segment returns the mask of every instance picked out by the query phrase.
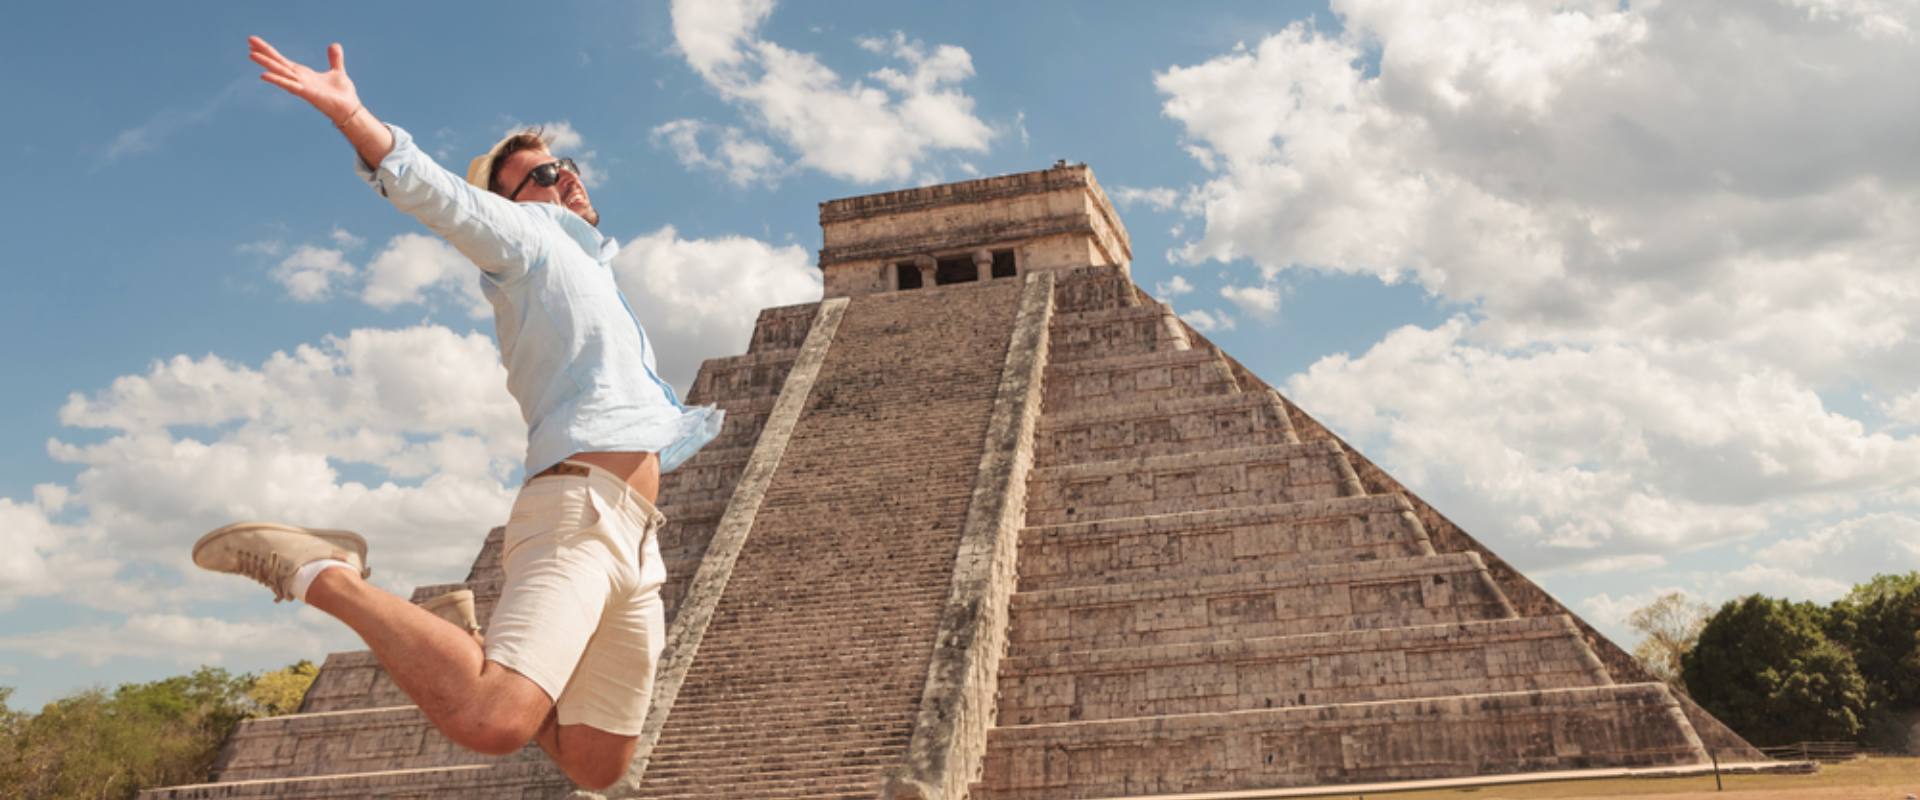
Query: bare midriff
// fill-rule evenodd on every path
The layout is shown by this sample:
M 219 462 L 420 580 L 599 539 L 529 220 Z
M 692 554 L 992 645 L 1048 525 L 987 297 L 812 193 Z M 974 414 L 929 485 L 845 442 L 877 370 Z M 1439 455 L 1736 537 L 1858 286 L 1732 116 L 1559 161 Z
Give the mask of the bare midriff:
M 591 464 L 619 475 L 624 481 L 650 503 L 656 502 L 660 477 L 659 460 L 655 452 L 582 452 L 570 456 L 567 460 Z

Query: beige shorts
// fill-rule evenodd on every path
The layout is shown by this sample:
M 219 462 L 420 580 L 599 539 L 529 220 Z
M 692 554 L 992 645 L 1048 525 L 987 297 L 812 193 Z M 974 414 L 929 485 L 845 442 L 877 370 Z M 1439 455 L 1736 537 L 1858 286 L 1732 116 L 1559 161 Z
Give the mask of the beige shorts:
M 614 473 L 592 466 L 588 475 L 539 477 L 520 490 L 505 530 L 502 559 L 505 582 L 486 632 L 486 657 L 534 681 L 554 701 L 560 725 L 583 724 L 618 735 L 638 735 L 645 717 L 666 632 L 660 591 L 667 575 L 656 540 L 665 517 Z

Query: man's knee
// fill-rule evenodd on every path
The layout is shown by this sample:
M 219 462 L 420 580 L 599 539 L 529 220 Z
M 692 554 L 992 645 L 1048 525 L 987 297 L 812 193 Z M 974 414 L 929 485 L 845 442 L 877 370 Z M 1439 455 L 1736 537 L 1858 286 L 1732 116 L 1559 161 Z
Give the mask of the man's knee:
M 573 765 L 563 765 L 563 769 L 574 783 L 583 789 L 598 790 L 606 789 L 618 781 L 624 773 L 627 765 L 624 760 L 607 759 L 596 763 Z
M 560 736 L 561 749 L 559 763 L 570 779 L 581 787 L 589 789 L 603 789 L 617 782 L 624 774 L 637 745 L 637 737 L 616 735 L 582 726 L 564 726 Z
M 517 752 L 533 739 L 539 725 L 527 726 L 518 720 L 499 718 L 476 717 L 459 720 L 445 732 L 451 740 L 465 748 L 487 755 L 500 756 Z
M 442 732 L 450 739 L 463 747 L 488 755 L 504 755 L 516 752 L 533 739 L 551 709 L 551 700 L 530 680 L 488 661 L 479 689 L 474 697 L 454 711 L 443 723 Z

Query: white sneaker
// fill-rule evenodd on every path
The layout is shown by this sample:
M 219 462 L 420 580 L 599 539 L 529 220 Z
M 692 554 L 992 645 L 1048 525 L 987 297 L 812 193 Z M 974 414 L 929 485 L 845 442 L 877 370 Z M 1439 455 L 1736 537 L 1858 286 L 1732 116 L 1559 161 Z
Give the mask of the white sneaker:
M 362 537 L 350 531 L 305 528 L 268 522 L 242 522 L 219 528 L 201 537 L 193 549 L 193 562 L 204 569 L 246 576 L 274 590 L 276 602 L 293 598 L 289 580 L 304 564 L 323 559 L 337 559 L 357 568 L 363 578 L 371 573 L 365 565 L 367 545 Z
M 474 602 L 474 593 L 470 590 L 461 589 L 448 592 L 422 602 L 421 607 L 473 634 L 477 634 L 480 630 L 477 620 Z

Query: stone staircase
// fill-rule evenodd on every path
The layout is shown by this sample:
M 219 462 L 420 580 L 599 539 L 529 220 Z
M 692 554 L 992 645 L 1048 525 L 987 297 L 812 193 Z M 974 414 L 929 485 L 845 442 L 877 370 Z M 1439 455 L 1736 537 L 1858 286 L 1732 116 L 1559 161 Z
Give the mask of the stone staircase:
M 647 798 L 805 798 L 877 796 L 884 771 L 901 761 L 913 729 L 960 528 L 968 506 L 1022 283 L 1006 282 L 855 298 L 846 308 L 764 490 L 765 497 L 724 576 L 724 592 L 708 595 L 712 615 L 694 644 L 669 645 L 694 650 L 646 762 L 635 796 Z
M 1111 271 L 1085 270 L 1061 277 L 1034 466 L 1029 482 L 995 726 L 988 734 L 984 770 L 971 795 L 986 800 L 1127 797 L 1612 766 L 1692 764 L 1708 757 L 1681 707 L 1661 683 L 1617 683 L 1569 616 L 1519 614 L 1476 551 L 1438 552 L 1408 496 L 1367 492 L 1343 445 L 1327 434 L 1302 439 L 1288 404 Z

